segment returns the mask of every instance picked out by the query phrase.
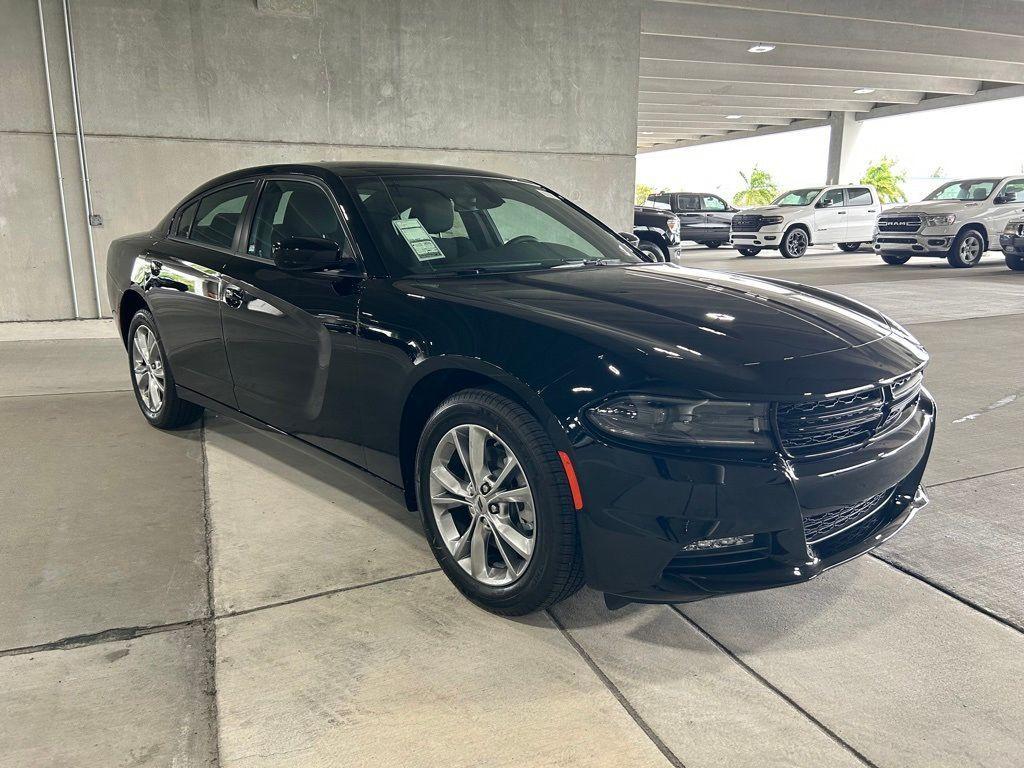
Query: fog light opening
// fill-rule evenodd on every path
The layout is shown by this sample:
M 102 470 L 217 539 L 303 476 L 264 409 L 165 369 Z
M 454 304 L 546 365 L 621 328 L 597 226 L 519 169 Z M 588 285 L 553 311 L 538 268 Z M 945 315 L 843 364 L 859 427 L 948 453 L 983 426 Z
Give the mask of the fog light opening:
M 754 539 L 754 535 L 745 535 L 741 536 L 701 540 L 692 543 L 684 547 L 682 551 L 715 550 L 741 546 L 752 544 Z

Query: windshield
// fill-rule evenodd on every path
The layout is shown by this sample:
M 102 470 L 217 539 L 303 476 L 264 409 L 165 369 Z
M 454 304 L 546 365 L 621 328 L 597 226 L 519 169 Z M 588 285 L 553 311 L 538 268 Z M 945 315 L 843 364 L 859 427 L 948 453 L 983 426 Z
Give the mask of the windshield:
M 978 201 L 987 199 L 992 193 L 999 180 L 995 179 L 972 179 L 952 182 L 942 185 L 923 199 L 926 200 L 947 200 Z
M 390 273 L 395 277 L 411 275 L 466 274 L 595 265 L 640 263 L 641 259 L 616 236 L 551 193 L 535 185 L 503 179 L 461 176 L 405 176 L 401 177 L 356 179 L 348 182 Z
M 791 190 L 778 197 L 773 203 L 773 205 L 780 206 L 802 206 L 809 205 L 818 195 L 822 190 L 822 188 L 806 188 L 802 189 Z

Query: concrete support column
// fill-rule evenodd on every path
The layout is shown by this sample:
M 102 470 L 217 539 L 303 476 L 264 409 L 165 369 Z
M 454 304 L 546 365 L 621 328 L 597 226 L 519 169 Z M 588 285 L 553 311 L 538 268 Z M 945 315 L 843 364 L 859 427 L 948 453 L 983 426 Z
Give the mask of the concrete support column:
M 850 176 L 851 170 L 849 164 L 852 154 L 852 150 L 861 125 L 855 118 L 855 112 L 832 112 L 830 116 L 830 137 L 826 184 L 833 184 L 846 183 L 856 181 Z

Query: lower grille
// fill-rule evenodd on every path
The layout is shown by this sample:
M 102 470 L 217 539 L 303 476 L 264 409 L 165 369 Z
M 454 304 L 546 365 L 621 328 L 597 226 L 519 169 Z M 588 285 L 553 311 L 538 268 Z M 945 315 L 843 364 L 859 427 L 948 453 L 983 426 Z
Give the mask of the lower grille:
M 732 230 L 736 232 L 756 232 L 762 227 L 762 216 L 755 214 L 740 214 L 733 217 L 731 224 Z
M 859 523 L 877 512 L 892 496 L 895 488 L 891 488 L 857 503 L 824 511 L 812 510 L 804 510 L 804 527 L 806 540 L 810 544 L 815 544 L 839 533 Z

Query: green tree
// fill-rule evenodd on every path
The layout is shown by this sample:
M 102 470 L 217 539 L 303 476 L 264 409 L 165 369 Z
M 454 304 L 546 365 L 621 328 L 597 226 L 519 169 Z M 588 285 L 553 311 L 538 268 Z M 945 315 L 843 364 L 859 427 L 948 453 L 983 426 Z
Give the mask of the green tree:
M 654 191 L 652 187 L 646 184 L 640 183 L 635 184 L 635 205 L 643 205 Z
M 877 189 L 880 200 L 884 203 L 904 202 L 907 198 L 901 186 L 906 179 L 905 173 L 897 172 L 894 168 L 896 160 L 883 156 L 878 162 L 868 167 L 859 183 L 872 185 Z
M 749 175 L 744 174 L 741 170 L 740 174 L 746 187 L 735 194 L 732 201 L 737 206 L 746 207 L 770 204 L 779 194 L 775 183 L 768 172 L 754 166 Z

